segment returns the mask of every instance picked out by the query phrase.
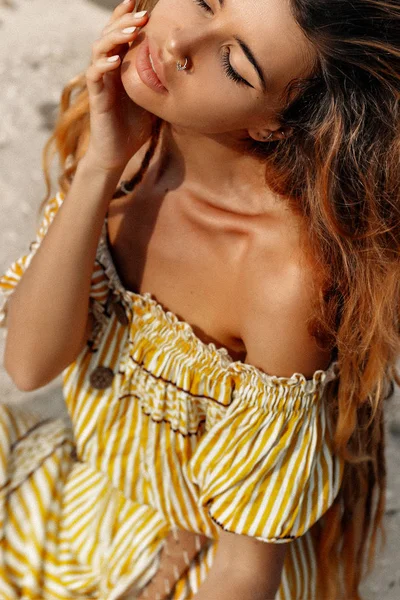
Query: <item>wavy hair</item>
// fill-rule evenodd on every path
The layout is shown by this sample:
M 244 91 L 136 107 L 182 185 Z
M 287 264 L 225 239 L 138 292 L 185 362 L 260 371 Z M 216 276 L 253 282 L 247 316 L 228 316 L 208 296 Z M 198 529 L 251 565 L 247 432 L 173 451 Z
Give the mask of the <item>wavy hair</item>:
M 307 224 L 307 248 L 319 268 L 315 310 L 308 327 L 322 348 L 329 349 L 337 360 L 340 377 L 327 385 L 329 406 L 334 418 L 334 446 L 345 462 L 343 483 L 335 502 L 318 523 L 318 572 L 320 576 L 318 598 L 322 600 L 360 600 L 360 581 L 373 567 L 378 529 L 384 535 L 383 519 L 385 506 L 386 476 L 383 402 L 393 395 L 394 383 L 400 384 L 396 363 L 400 350 L 400 130 L 400 3 L 396 0 L 290 0 L 293 17 L 315 48 L 317 57 L 312 73 L 306 78 L 291 81 L 284 94 L 280 115 L 281 123 L 290 126 L 293 132 L 290 138 L 264 143 L 248 140 L 248 150 L 263 157 L 269 186 L 303 216 Z M 84 74 L 67 84 L 62 94 L 59 117 L 54 130 L 44 149 L 43 164 L 48 193 L 40 208 L 50 196 L 49 164 L 52 156 L 57 152 L 61 167 L 59 186 L 66 193 L 89 140 L 89 106 Z M 143 178 L 158 142 L 163 121 L 157 117 L 143 163 L 131 182 L 133 187 Z M 152 9 L 156 2 L 142 1 L 140 8 Z

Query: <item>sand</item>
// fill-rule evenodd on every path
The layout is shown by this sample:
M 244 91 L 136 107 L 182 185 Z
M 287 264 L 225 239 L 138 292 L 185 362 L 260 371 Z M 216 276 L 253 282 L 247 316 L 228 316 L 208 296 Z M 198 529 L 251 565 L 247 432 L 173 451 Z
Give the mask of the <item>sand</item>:
M 72 77 L 85 69 L 90 57 L 91 44 L 107 21 L 114 5 L 106 1 L 97 4 L 83 0 L 71 0 L 67 2 L 43 0 L 0 0 L 0 206 L 1 214 L 0 237 L 0 274 L 27 249 L 34 238 L 39 204 L 46 193 L 41 168 L 41 152 L 52 126 L 63 85 Z M 374 572 L 362 587 L 363 600 L 400 600 L 400 554 L 399 550 L 400 526 L 400 399 L 398 394 L 387 406 L 386 421 L 388 469 L 388 499 L 385 520 L 388 536 L 386 549 L 380 554 Z M 2 366 L 6 331 L 0 329 L 0 383 L 1 401 L 9 403 L 23 403 L 50 416 L 67 416 L 61 392 L 61 377 L 57 378 L 47 386 L 33 392 L 20 392 Z

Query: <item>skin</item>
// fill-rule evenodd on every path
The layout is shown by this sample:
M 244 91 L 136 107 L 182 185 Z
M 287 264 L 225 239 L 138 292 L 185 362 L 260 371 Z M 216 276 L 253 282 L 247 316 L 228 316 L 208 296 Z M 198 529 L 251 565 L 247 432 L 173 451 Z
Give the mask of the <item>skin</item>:
M 184 177 L 185 186 L 208 199 L 215 206 L 242 213 L 262 212 L 263 206 L 268 207 L 271 195 L 266 193 L 263 163 L 243 152 L 243 140 L 249 136 L 260 141 L 273 131 L 273 138 L 282 137 L 282 128 L 276 116 L 281 103 L 281 93 L 292 78 L 306 75 L 311 70 L 314 58 L 314 49 L 294 20 L 287 0 L 260 0 L 244 3 L 240 0 L 228 0 L 222 9 L 217 0 L 206 0 L 212 13 L 191 0 L 159 0 L 151 13 L 149 21 L 124 58 L 121 69 L 122 83 L 129 97 L 137 104 L 163 119 L 169 124 L 163 137 L 163 176 L 166 180 Z M 143 84 L 138 76 L 135 64 L 138 48 L 145 34 L 157 50 L 158 60 L 163 64 L 168 90 L 168 94 L 158 94 Z M 267 87 L 264 91 L 254 68 L 233 36 L 241 37 L 250 47 L 267 79 Z M 227 77 L 221 62 L 221 55 L 229 48 L 230 64 L 252 87 L 238 83 Z M 188 71 L 176 71 L 176 61 L 183 61 L 188 57 Z M 260 193 L 265 203 L 259 203 Z M 257 200 L 248 198 L 256 195 Z
M 108 213 L 108 235 L 114 263 L 125 288 L 139 293 L 150 292 L 160 304 L 191 325 L 194 332 L 202 341 L 227 348 L 232 358 L 255 365 L 265 372 L 280 376 L 290 376 L 297 371 L 310 378 L 316 369 L 327 367 L 330 357 L 317 349 L 306 328 L 312 290 L 310 269 L 304 267 L 302 256 L 303 222 L 289 211 L 287 204 L 272 193 L 265 181 L 265 169 L 262 162 L 244 151 L 243 141 L 249 137 L 261 141 L 273 131 L 273 139 L 290 135 L 277 118 L 283 91 L 293 78 L 307 75 L 311 71 L 315 56 L 311 45 L 296 24 L 289 8 L 289 0 L 228 0 L 221 10 L 217 0 L 206 0 L 212 11 L 208 12 L 193 0 L 159 0 L 139 34 L 133 34 L 121 65 L 121 82 L 126 93 L 135 105 L 162 118 L 166 125 L 148 171 L 133 193 L 111 202 Z M 278 588 L 288 544 L 266 544 L 250 537 L 222 531 L 212 569 L 196 596 L 196 600 L 217 600 L 274 597 Z M 137 52 L 146 35 L 157 50 L 158 60 L 163 64 L 168 92 L 161 94 L 147 87 L 138 76 L 136 69 Z M 119 52 L 111 47 L 111 42 L 123 43 L 117 31 L 135 22 L 119 9 L 94 57 L 100 66 L 94 68 L 92 80 L 98 82 L 101 69 L 105 70 L 104 54 Z M 241 37 L 251 48 L 268 79 L 266 90 L 262 89 L 254 69 L 233 36 Z M 220 62 L 221 50 L 229 46 L 231 66 L 253 87 L 239 84 L 227 77 Z M 130 179 L 140 166 L 147 147 L 143 147 L 126 165 L 120 180 Z M 176 71 L 176 61 L 183 62 L 188 57 L 188 71 Z
M 114 262 L 126 289 L 142 293 L 148 290 L 168 309 L 190 324 L 200 339 L 226 347 L 234 360 L 245 360 L 252 342 L 258 348 L 250 354 L 252 362 L 267 372 L 289 377 L 296 369 L 308 376 L 317 368 L 326 368 L 330 357 L 311 344 L 305 325 L 310 306 L 308 297 L 298 291 L 312 289 L 308 270 L 302 267 L 302 221 L 266 186 L 263 163 L 243 151 L 243 138 L 261 139 L 272 131 L 275 138 L 283 135 L 276 113 L 283 90 L 292 78 L 307 75 L 314 62 L 313 48 L 295 22 L 287 0 L 262 0 L 246 5 L 237 0 L 229 0 L 221 10 L 217 0 L 209 0 L 213 13 L 206 11 L 193 0 L 159 0 L 142 29 L 132 35 L 132 43 L 124 55 L 121 67 L 121 83 L 134 104 L 162 118 L 166 124 L 148 172 L 132 194 L 111 203 L 109 210 L 108 231 Z M 168 92 L 160 94 L 146 86 L 136 72 L 136 55 L 146 35 L 164 68 Z M 264 92 L 255 71 L 233 36 L 240 36 L 251 48 L 269 81 Z M 220 62 L 221 48 L 231 47 L 230 61 L 233 67 L 252 87 L 238 84 L 227 76 Z M 140 167 L 146 146 L 129 161 L 120 180 L 129 179 Z M 107 28 L 108 36 L 118 41 L 118 31 L 129 24 L 130 15 L 122 15 Z M 290 346 L 283 340 L 279 318 L 291 323 Z M 188 60 L 188 71 L 176 71 L 176 61 Z M 289 348 L 297 357 L 295 370 Z M 282 348 L 277 352 L 276 340 L 281 340 Z M 114 53 L 105 41 L 102 47 Z M 293 344 L 294 334 L 298 339 L 298 347 Z M 271 318 L 278 331 L 273 332 Z

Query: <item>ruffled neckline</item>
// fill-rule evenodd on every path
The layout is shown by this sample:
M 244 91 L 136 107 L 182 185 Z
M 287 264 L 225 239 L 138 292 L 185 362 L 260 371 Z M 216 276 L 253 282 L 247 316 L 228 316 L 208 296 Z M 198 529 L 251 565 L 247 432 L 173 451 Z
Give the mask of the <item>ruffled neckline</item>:
M 311 378 L 307 378 L 301 373 L 295 372 L 290 377 L 270 375 L 253 365 L 240 361 L 235 361 L 229 353 L 228 349 L 222 346 L 218 347 L 213 343 L 204 342 L 197 336 L 189 323 L 178 318 L 176 314 L 166 309 L 148 292 L 139 293 L 125 288 L 120 278 L 113 260 L 108 234 L 108 219 L 106 214 L 103 224 L 97 251 L 97 258 L 104 270 L 109 287 L 119 296 L 128 313 L 140 311 L 145 307 L 156 321 L 166 323 L 173 331 L 176 336 L 190 342 L 195 352 L 205 354 L 214 364 L 222 369 L 245 375 L 248 380 L 253 382 L 260 381 L 270 386 L 301 386 L 306 393 L 312 393 L 322 385 L 338 377 L 338 361 L 332 361 L 326 370 L 316 370 Z

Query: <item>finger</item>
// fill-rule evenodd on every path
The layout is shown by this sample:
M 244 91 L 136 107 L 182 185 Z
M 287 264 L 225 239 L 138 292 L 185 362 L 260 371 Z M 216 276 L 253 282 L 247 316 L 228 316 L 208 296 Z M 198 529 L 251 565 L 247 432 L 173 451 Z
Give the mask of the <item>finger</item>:
M 138 13 L 137 9 L 139 0 L 124 0 L 119 4 L 118 4 L 111 15 L 110 19 L 106 26 L 106 27 L 111 25 L 120 18 L 126 14 Z M 148 11 L 140 11 L 140 13 L 146 12 Z
M 100 94 L 104 88 L 104 83 L 103 79 L 107 73 L 117 69 L 120 65 L 121 59 L 119 55 L 115 55 L 110 57 L 103 57 L 87 68 L 86 73 L 86 83 L 89 94 L 89 97 Z
M 129 30 L 130 27 L 143 27 L 146 23 L 148 19 L 147 11 L 141 11 L 134 15 L 129 13 L 116 20 L 113 24 L 109 25 L 102 31 L 103 37 L 109 33 L 116 30 Z M 125 43 L 127 44 L 122 44 L 114 48 L 111 53 L 114 54 L 119 54 L 123 58 L 126 53 L 129 49 L 129 43 Z M 107 54 L 111 55 L 109 51 Z
M 122 29 L 126 27 L 133 26 L 143 26 L 148 20 L 149 16 L 147 11 L 141 11 L 133 14 L 129 13 L 125 14 L 111 22 L 110 22 L 104 27 L 102 31 L 102 35 L 105 35 L 114 30 L 118 29 Z
M 100 39 L 95 41 L 93 45 L 92 62 L 86 72 L 86 79 L 89 93 L 98 94 L 104 89 L 102 78 L 105 73 L 115 70 L 121 63 L 122 57 L 117 54 L 116 50 L 121 46 L 128 46 L 128 42 L 134 40 L 137 35 L 139 28 L 133 26 L 123 30 L 116 30 L 111 32 L 107 35 Z
M 126 13 L 130 12 L 134 9 L 136 13 L 137 0 L 124 0 L 124 1 L 118 4 L 115 8 L 112 13 L 109 21 L 110 23 L 114 21 Z
M 134 13 L 124 11 L 124 7 L 129 7 L 131 10 L 133 6 L 133 0 L 124 0 L 126 1 L 116 7 L 113 18 L 110 21 L 104 28 L 102 32 L 102 37 L 115 29 L 126 29 L 132 26 L 144 26 L 149 18 L 148 11 L 145 10 L 136 12 L 138 0 L 135 0 Z M 114 54 L 119 54 L 122 60 L 129 49 L 130 45 L 133 40 L 128 43 L 119 45 L 109 52 L 107 52 L 108 57 Z M 123 14 L 117 15 L 122 12 Z
M 129 44 L 133 42 L 141 28 L 148 18 L 147 11 L 140 11 L 139 16 L 134 17 L 130 14 L 123 15 L 116 20 L 112 29 L 92 44 L 92 62 L 86 72 L 86 80 L 89 93 L 95 95 L 101 93 L 104 88 L 104 84 L 103 77 L 115 70 L 119 67 L 123 57 L 129 49 Z M 120 27 L 116 28 L 117 21 Z M 131 23 L 137 23 L 135 26 Z
M 138 33 L 139 27 L 131 26 L 122 30 L 114 30 L 94 42 L 92 46 L 92 63 L 95 63 L 104 58 L 111 55 L 117 54 L 116 48 L 120 46 L 128 43 L 134 40 Z

